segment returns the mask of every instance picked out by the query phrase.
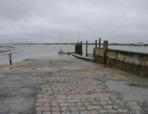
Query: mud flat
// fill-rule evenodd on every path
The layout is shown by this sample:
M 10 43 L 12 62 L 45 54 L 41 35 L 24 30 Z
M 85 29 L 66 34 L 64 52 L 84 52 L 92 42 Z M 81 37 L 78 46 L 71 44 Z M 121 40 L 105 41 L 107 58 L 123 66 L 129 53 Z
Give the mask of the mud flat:
M 15 114 L 19 113 L 24 114 L 51 114 L 49 113 L 56 114 L 68 114 L 66 113 L 75 114 L 81 114 L 85 113 L 90 114 L 105 114 L 142 114 L 146 113 L 147 105 L 143 104 L 147 102 L 148 93 L 146 90 L 147 85 L 141 86 L 136 86 L 139 84 L 134 80 L 140 80 L 135 76 L 130 74 L 119 70 L 105 67 L 102 65 L 89 62 L 77 59 L 71 56 L 64 55 L 57 59 L 45 58 L 27 59 L 21 62 L 15 63 L 14 66 L 10 67 L 6 64 L 0 66 L 0 114 Z M 137 94 L 132 94 L 137 91 L 140 92 Z M 124 96 L 129 96 L 126 100 Z M 132 90 L 128 89 L 133 86 Z M 141 99 L 137 98 L 141 95 Z M 134 81 L 134 84 L 130 83 Z M 125 85 L 126 87 L 122 86 Z
M 0 46 L 0 53 L 4 52 L 8 52 L 12 50 L 13 49 L 15 48 L 11 46 Z

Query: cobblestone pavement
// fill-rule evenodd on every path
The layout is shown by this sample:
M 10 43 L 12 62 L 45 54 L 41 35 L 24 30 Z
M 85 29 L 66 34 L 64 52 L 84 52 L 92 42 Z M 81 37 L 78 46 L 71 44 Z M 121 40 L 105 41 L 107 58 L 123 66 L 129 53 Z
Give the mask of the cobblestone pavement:
M 37 70 L 45 73 L 39 73 L 39 75 L 43 74 L 44 78 L 44 82 L 41 87 L 41 91 L 40 92 L 36 97 L 35 109 L 37 114 L 132 114 L 127 106 L 122 100 L 120 96 L 116 93 L 112 92 L 107 86 L 106 88 L 103 72 L 102 74 L 101 68 L 99 68 L 93 64 L 88 64 L 84 62 L 82 62 L 78 64 L 76 63 L 70 63 L 72 64 L 66 63 L 60 63 L 56 64 L 51 67 L 44 67 Z M 136 111 L 138 112 L 132 113 L 135 114 L 139 114 L 140 112 Z M 137 106 L 135 110 L 137 110 Z M 33 74 L 36 75 L 38 74 Z
M 134 101 L 127 102 L 122 99 L 121 94 L 112 91 L 106 84 L 108 80 L 107 75 L 111 74 L 110 70 L 106 70 L 107 68 L 102 65 L 84 61 L 77 59 L 73 58 L 69 60 L 64 58 L 59 60 L 39 59 L 28 59 L 21 63 L 17 64 L 10 68 L 1 66 L 0 75 L 0 114 L 141 114 L 141 109 L 138 104 Z M 119 77 L 121 75 L 115 75 L 115 77 Z M 118 72 L 115 73 L 118 74 Z
M 147 92 L 142 92 L 141 94 L 138 90 L 142 88 L 136 86 L 134 90 L 129 86 L 122 86 L 122 90 L 120 92 L 111 88 L 116 88 L 121 89 L 122 79 L 123 80 L 129 81 L 129 78 L 134 78 L 130 80 L 135 81 L 135 77 L 130 75 L 125 72 L 124 73 L 117 69 L 108 68 L 100 64 L 97 64 L 77 59 L 71 56 L 66 56 L 64 55 L 57 59 L 46 58 L 32 59 L 27 59 L 21 62 L 13 64 L 12 68 L 7 65 L 0 66 L 0 114 L 148 114 L 146 101 L 143 104 L 143 100 L 147 100 Z M 139 96 L 132 96 L 131 91 L 135 91 L 140 93 Z M 124 100 L 125 95 L 132 97 L 133 99 Z M 121 83 L 109 84 L 108 86 L 108 82 L 115 81 Z M 138 102 L 136 98 L 143 98 L 142 102 Z M 124 88 L 124 90 L 128 89 L 127 94 L 122 93 Z M 144 91 L 147 91 L 145 87 Z M 139 78 L 136 80 L 139 81 Z

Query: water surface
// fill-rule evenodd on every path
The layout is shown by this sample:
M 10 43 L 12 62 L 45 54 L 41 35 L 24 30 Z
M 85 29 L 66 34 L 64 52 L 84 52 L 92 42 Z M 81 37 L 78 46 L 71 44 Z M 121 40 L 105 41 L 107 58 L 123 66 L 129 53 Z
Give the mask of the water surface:
M 12 50 L 13 57 L 13 61 L 21 61 L 25 59 L 26 59 L 30 58 L 28 59 L 35 58 L 46 57 L 54 59 L 54 58 L 56 59 L 60 57 L 58 54 L 58 51 L 62 49 L 67 52 L 75 51 L 74 50 L 74 46 L 70 45 L 12 45 L 16 48 Z M 7 53 L 1 53 L 0 58 L 0 64 L 3 64 L 8 63 L 8 53 L 10 52 L 5 52 Z
M 58 51 L 62 49 L 63 50 L 66 52 L 74 52 L 75 48 L 75 46 L 73 45 L 14 45 L 12 46 L 16 48 L 12 50 L 13 56 L 13 61 L 21 61 L 25 59 L 31 58 L 46 57 L 52 58 L 55 59 L 60 58 L 59 54 L 58 56 Z M 109 48 L 114 49 L 130 51 L 132 51 L 144 53 L 148 53 L 148 47 L 140 46 L 109 46 Z M 0 53 L 0 64 L 3 64 L 8 63 L 8 52 L 4 52 L 6 53 Z M 92 54 L 93 52 L 94 45 L 89 45 L 88 48 L 88 53 Z M 86 46 L 84 44 L 83 47 L 83 55 L 85 55 Z

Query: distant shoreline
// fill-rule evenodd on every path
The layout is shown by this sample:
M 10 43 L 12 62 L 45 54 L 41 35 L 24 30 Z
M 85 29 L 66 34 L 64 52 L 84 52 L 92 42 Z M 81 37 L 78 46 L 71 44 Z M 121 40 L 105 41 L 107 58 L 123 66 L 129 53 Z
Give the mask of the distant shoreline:
M 8 48 L 8 46 L 11 47 L 10 45 L 74 45 L 77 43 L 8 43 L 6 44 L 0 44 L 0 48 L 3 47 L 7 46 Z M 126 43 L 109 43 L 109 45 L 120 46 L 148 46 L 148 44 L 138 45 L 139 44 L 129 43 L 130 44 Z M 95 43 L 88 43 L 88 45 L 95 45 Z M 85 45 L 85 43 L 82 44 Z M 102 43 L 101 45 L 103 45 Z

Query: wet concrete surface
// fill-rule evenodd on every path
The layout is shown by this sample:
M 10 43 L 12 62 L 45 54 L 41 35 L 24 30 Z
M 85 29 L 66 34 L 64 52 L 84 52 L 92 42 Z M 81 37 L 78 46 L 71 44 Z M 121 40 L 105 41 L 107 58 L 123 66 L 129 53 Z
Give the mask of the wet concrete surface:
M 0 77 L 0 114 L 9 114 L 13 113 L 15 114 L 23 112 L 21 113 L 24 114 L 32 114 L 34 109 L 33 107 L 35 99 L 35 95 L 36 95 L 38 91 L 38 87 L 40 83 L 40 78 L 38 77 L 35 78 L 28 73 L 26 69 L 25 71 L 25 68 L 20 69 L 19 67 L 17 71 L 17 67 L 14 68 L 12 68 L 9 72 L 5 72 L 3 75 L 3 77 Z
M 127 85 L 129 84 L 126 82 L 119 81 L 109 80 L 111 81 L 107 81 L 107 86 L 113 90 L 113 91 L 117 91 L 120 92 L 123 97 L 124 100 L 129 101 L 129 100 L 134 101 L 144 102 L 148 102 L 147 96 L 148 94 L 148 88 L 145 88 L 134 86 Z
M 125 102 L 129 102 L 129 101 L 133 102 L 137 102 L 137 105 L 138 103 L 140 107 L 141 105 L 141 110 L 143 111 L 140 111 L 144 114 L 148 114 L 148 85 L 147 81 L 148 83 L 148 79 L 147 77 L 143 77 L 135 75 L 122 71 L 118 69 L 110 68 L 109 71 L 112 70 L 110 73 L 111 74 L 105 74 L 106 79 L 106 81 L 107 79 L 106 84 L 111 90 L 116 92 L 119 93 L 122 98 Z M 116 73 L 113 73 L 114 69 Z M 115 76 L 112 76 L 113 75 Z
M 148 95 L 147 86 L 147 79 L 144 79 L 144 86 L 140 86 L 143 78 L 138 78 L 135 76 L 120 70 L 106 67 L 102 65 L 84 61 L 82 60 L 76 59 L 70 56 L 66 57 L 62 57 L 56 60 L 52 60 L 47 58 L 33 59 L 28 59 L 22 62 L 14 64 L 14 66 L 10 67 L 7 65 L 1 65 L 0 68 L 0 114 L 34 114 L 36 111 L 36 96 L 42 92 L 42 85 L 51 85 L 51 83 L 58 85 L 59 81 L 60 82 L 59 86 L 63 86 L 65 82 L 71 83 L 76 80 L 76 85 L 79 81 L 84 80 L 84 83 L 89 82 L 93 85 L 93 80 L 95 84 L 100 84 L 100 87 L 103 87 L 105 91 L 109 91 L 109 92 L 117 94 L 121 99 L 124 103 L 131 102 L 137 102 L 139 106 L 141 106 L 142 111 L 140 113 L 146 114 L 148 108 L 147 104 L 148 100 L 147 99 Z M 141 80 L 139 84 L 136 80 Z M 74 91 L 73 89 L 69 89 L 69 91 Z M 131 114 L 136 114 L 135 112 Z M 79 85 L 76 86 L 79 88 Z M 64 88 L 60 88 L 60 90 L 62 89 Z M 139 86 L 132 86 L 137 85 Z M 100 90 L 103 91 L 103 89 Z M 78 77 L 78 82 L 77 80 Z M 86 77 L 86 82 L 85 80 Z

